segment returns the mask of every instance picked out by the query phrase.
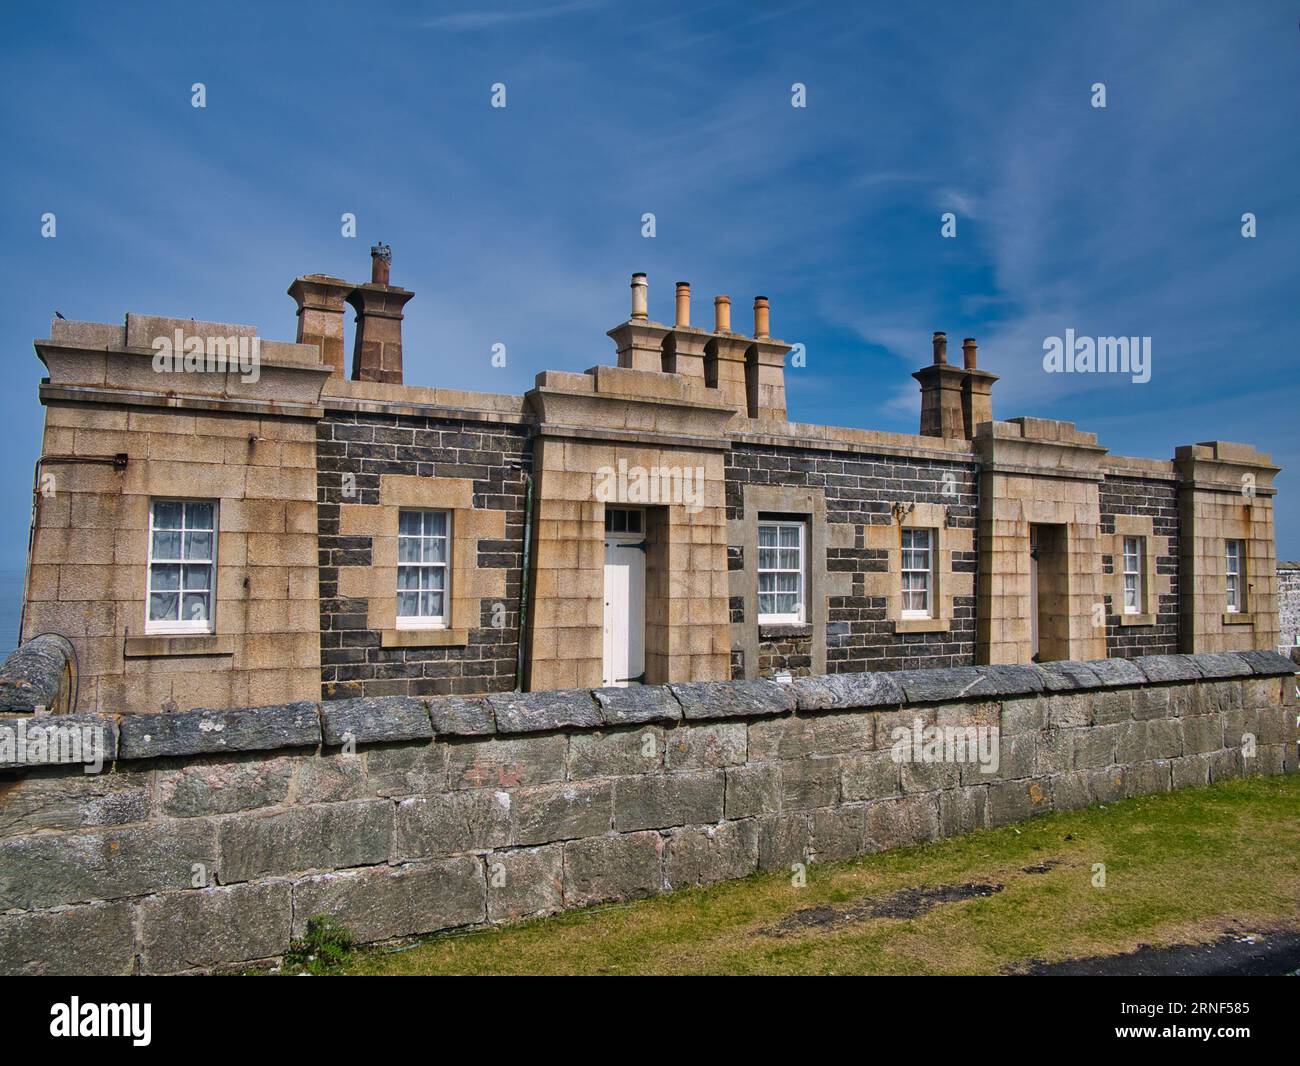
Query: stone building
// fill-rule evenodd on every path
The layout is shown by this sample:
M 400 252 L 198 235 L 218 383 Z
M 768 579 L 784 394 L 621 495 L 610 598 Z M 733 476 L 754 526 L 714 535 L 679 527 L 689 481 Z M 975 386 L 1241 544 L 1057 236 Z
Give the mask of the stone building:
M 22 638 L 57 632 L 76 648 L 78 708 L 124 712 L 249 705 L 359 695 L 461 694 L 1157 654 L 1274 648 L 1279 636 L 1272 497 L 1275 466 L 1252 446 L 1214 441 L 1177 447 L 1170 461 L 1119 457 L 1068 422 L 992 418 L 993 375 L 978 367 L 975 340 L 963 342 L 961 365 L 948 362 L 946 336 L 936 332 L 931 362 L 918 371 L 922 412 L 917 436 L 798 423 L 787 418 L 783 363 L 790 346 L 771 335 L 768 300 L 754 300 L 752 333 L 732 329 L 730 299 L 715 297 L 711 329 L 692 324 L 690 285 L 677 284 L 673 325 L 650 319 L 645 275 L 633 275 L 630 317 L 611 330 L 617 361 L 582 373 L 543 372 L 523 397 L 406 385 L 402 377 L 402 319 L 412 292 L 390 285 L 388 248 L 378 245 L 367 284 L 308 274 L 289 286 L 299 314 L 296 343 L 261 341 L 252 327 L 128 314 L 122 325 L 59 321 L 35 349 L 49 372 L 39 390 L 47 415 L 35 489 Z M 351 372 L 345 366 L 344 313 L 357 314 Z

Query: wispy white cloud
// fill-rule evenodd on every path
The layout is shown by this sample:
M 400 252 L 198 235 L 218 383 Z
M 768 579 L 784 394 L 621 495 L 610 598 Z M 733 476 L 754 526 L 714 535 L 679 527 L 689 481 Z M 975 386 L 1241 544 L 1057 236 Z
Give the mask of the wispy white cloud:
M 567 3 L 520 8 L 510 10 L 502 9 L 487 11 L 466 11 L 435 16 L 421 21 L 420 26 L 425 29 L 452 31 L 470 31 L 494 29 L 570 16 L 605 6 L 606 0 L 573 0 Z

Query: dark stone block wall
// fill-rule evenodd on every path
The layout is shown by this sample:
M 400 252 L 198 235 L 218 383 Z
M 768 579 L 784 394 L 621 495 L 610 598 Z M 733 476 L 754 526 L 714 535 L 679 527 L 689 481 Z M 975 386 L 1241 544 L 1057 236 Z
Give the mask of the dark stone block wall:
M 1106 645 L 1108 657 L 1129 657 L 1176 653 L 1179 649 L 1179 538 L 1180 534 L 1177 486 L 1173 482 L 1132 477 L 1107 476 L 1098 490 L 1101 534 L 1114 534 L 1116 515 L 1135 515 L 1152 517 L 1155 537 L 1168 537 L 1168 553 L 1156 555 L 1156 576 L 1169 576 L 1170 594 L 1158 596 L 1156 606 L 1157 623 L 1153 626 L 1120 626 L 1119 605 L 1110 593 L 1104 596 L 1106 608 Z M 1104 574 L 1113 575 L 1123 562 L 1113 555 L 1102 555 Z
M 317 424 L 318 524 L 320 571 L 322 697 L 452 695 L 513 690 L 516 678 L 525 499 L 525 470 L 531 467 L 532 446 L 527 427 L 490 422 L 332 411 Z M 470 630 L 467 646 L 439 648 L 382 648 L 380 633 L 367 628 L 367 602 L 338 596 L 339 567 L 370 565 L 371 538 L 340 536 L 340 505 L 379 503 L 379 476 L 384 474 L 474 479 L 473 507 L 506 511 L 504 539 L 479 541 L 477 567 L 506 570 L 506 590 L 498 612 L 494 600 L 483 600 L 479 627 Z M 355 477 L 355 497 L 344 497 L 345 474 Z
M 972 665 L 975 657 L 975 596 L 955 597 L 951 632 L 944 634 L 896 634 L 887 615 L 886 599 L 867 595 L 865 574 L 888 571 L 886 553 L 865 547 L 864 527 L 892 524 L 891 506 L 896 502 L 947 505 L 952 528 L 971 529 L 977 536 L 978 486 L 974 465 L 959 462 L 738 444 L 728 452 L 726 470 L 727 519 L 744 518 L 743 487 L 748 484 L 795 486 L 824 489 L 827 523 L 846 523 L 855 526 L 855 548 L 827 548 L 827 572 L 852 574 L 852 595 L 829 597 L 827 635 L 827 671 L 837 673 Z M 954 553 L 954 571 L 977 574 L 977 551 Z M 733 663 L 733 676 L 743 676 L 743 663 Z M 743 621 L 732 602 L 732 621 Z

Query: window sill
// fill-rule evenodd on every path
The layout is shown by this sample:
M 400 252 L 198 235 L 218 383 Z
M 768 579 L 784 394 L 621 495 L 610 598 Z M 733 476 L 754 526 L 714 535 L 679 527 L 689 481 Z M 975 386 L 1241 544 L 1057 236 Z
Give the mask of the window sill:
M 951 622 L 947 619 L 931 618 L 898 618 L 893 620 L 893 630 L 896 634 L 903 633 L 948 633 L 951 628 Z
M 467 629 L 441 628 L 401 628 L 383 630 L 381 634 L 381 646 L 388 648 L 400 647 L 405 648 L 463 646 L 468 643 L 468 633 Z
M 1253 616 L 1249 612 L 1225 612 L 1222 617 L 1222 621 L 1224 625 L 1245 625 L 1254 626 Z
M 1119 617 L 1119 626 L 1152 626 L 1156 624 L 1156 615 L 1148 613 L 1134 613 L 1132 614 L 1121 614 Z
M 133 658 L 223 656 L 233 655 L 234 649 L 232 636 L 226 635 L 189 633 L 185 634 L 149 634 L 125 639 L 123 652 L 124 658 Z
M 792 638 L 801 638 L 813 636 L 813 626 L 808 623 L 793 623 L 759 622 L 759 635 L 761 639 L 773 639 L 785 637 Z

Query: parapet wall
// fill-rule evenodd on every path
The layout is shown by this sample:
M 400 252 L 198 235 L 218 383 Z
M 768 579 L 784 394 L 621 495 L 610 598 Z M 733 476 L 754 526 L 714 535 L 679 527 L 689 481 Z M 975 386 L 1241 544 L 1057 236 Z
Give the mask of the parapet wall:
M 0 724 L 11 744 L 0 777 L 0 974 L 207 972 L 278 957 L 315 913 L 333 913 L 363 942 L 504 922 L 812 862 L 837 860 L 1142 793 L 1297 769 L 1293 664 L 1272 652 L 1235 653 L 805 677 L 785 686 L 761 680 L 446 698 L 383 697 L 162 715 L 4 717 Z M 106 764 L 97 775 L 69 765 L 15 769 L 14 731 L 46 735 L 63 725 L 103 729 Z M 924 746 L 944 729 L 975 742 L 962 758 Z

